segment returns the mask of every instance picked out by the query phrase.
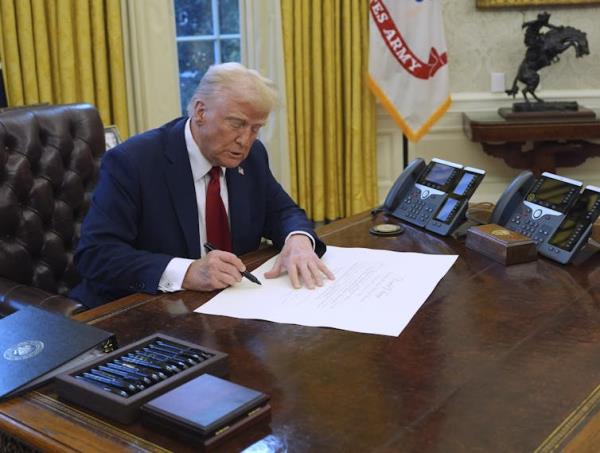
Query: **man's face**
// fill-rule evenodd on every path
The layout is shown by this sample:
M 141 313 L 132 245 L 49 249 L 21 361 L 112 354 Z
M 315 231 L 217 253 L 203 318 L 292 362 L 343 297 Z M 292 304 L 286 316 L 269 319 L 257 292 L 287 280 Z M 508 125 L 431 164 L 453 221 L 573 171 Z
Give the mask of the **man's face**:
M 247 157 L 251 147 L 257 137 L 259 130 L 265 123 L 269 113 L 259 109 L 238 97 L 224 95 L 219 98 L 206 101 L 197 100 L 194 111 L 194 116 L 191 121 L 192 129 L 192 134 L 202 153 L 212 165 L 233 168 L 238 166 Z

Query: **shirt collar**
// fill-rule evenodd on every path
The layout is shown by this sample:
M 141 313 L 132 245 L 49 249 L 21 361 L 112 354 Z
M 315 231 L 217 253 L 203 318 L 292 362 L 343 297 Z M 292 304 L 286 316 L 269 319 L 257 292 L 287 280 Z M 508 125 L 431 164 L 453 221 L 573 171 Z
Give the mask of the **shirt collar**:
M 204 177 L 211 169 L 213 165 L 205 158 L 194 139 L 191 130 L 191 119 L 188 118 L 185 125 L 185 141 L 194 181 L 198 181 Z M 225 170 L 222 166 L 222 174 L 224 174 Z

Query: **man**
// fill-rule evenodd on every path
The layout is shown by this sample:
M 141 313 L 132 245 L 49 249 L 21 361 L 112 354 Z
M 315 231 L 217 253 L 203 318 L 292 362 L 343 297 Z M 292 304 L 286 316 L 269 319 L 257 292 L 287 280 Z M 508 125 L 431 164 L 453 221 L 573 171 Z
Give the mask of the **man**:
M 559 28 L 549 23 L 550 14 L 547 12 L 538 13 L 536 20 L 534 20 L 525 22 L 522 24 L 522 28 L 526 28 L 524 39 L 525 47 L 532 48 L 538 48 L 543 44 L 541 29 L 545 27 L 552 29 Z
M 269 169 L 266 150 L 257 137 L 277 99 L 271 81 L 237 63 L 211 66 L 200 82 L 188 106 L 189 118 L 177 119 L 157 129 L 141 134 L 110 150 L 103 159 L 99 181 L 84 223 L 75 261 L 83 280 L 70 294 L 90 308 L 135 292 L 175 291 L 182 289 L 209 291 L 226 287 L 239 282 L 245 266 L 237 256 L 257 249 L 262 237 L 269 238 L 281 252 L 274 266 L 264 277 L 275 278 L 286 271 L 295 289 L 303 284 L 309 288 L 322 285 L 323 276 L 333 279 L 333 275 L 319 258 L 325 251 L 325 246 L 317 237 L 304 213 L 275 180 Z M 202 245 L 215 242 L 219 250 L 207 253 Z

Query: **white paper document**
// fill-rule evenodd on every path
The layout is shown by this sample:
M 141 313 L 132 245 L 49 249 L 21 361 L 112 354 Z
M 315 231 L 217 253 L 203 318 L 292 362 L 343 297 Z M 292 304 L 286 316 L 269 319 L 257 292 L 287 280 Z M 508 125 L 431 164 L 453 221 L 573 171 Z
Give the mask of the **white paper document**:
M 329 246 L 323 260 L 335 276 L 335 280 L 324 280 L 324 286 L 312 290 L 304 288 L 294 290 L 287 275 L 274 279 L 266 279 L 263 274 L 273 267 L 274 257 L 252 272 L 262 281 L 262 287 L 244 279 L 235 286 L 227 288 L 205 304 L 195 310 L 200 313 L 312 326 L 330 327 L 358 332 L 398 336 L 457 259 L 457 255 L 435 255 L 355 248 L 345 248 Z

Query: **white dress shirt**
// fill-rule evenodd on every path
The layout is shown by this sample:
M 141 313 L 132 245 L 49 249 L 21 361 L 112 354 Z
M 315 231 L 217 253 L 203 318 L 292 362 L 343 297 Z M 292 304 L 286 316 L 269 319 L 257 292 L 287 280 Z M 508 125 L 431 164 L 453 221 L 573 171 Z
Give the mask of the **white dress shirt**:
M 199 238 L 206 238 L 206 224 L 205 220 L 206 204 L 206 192 L 210 177 L 209 173 L 212 167 L 212 165 L 204 156 L 193 138 L 191 131 L 190 119 L 188 118 L 185 125 L 185 141 L 193 177 L 199 217 Z M 158 290 L 168 292 L 177 291 L 182 289 L 182 283 L 188 268 L 194 260 L 190 259 L 176 257 L 171 260 L 160 278 Z M 222 168 L 220 179 L 220 192 L 229 219 L 228 192 L 225 177 L 225 168 Z M 201 256 L 206 256 L 206 251 L 201 247 Z

